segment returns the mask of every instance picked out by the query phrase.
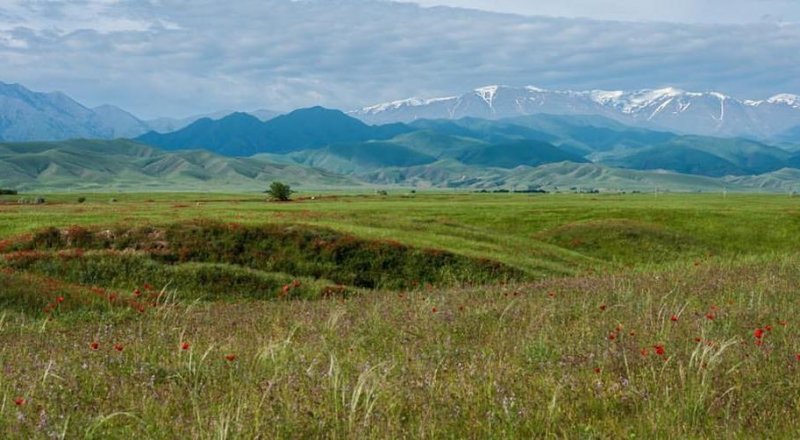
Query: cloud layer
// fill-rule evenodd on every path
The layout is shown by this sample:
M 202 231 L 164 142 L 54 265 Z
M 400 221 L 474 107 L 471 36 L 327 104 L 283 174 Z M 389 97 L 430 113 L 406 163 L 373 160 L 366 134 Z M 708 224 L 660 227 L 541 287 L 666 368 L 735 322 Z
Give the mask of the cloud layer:
M 89 104 L 114 103 L 143 116 L 195 114 L 225 108 L 245 109 L 268 108 L 282 110 L 318 104 L 346 109 L 411 96 L 454 95 L 475 87 L 495 83 L 577 89 L 675 86 L 693 90 L 719 90 L 739 97 L 760 98 L 781 92 L 800 93 L 800 25 L 767 21 L 740 25 L 633 23 L 519 16 L 448 8 L 423 8 L 416 5 L 372 0 L 328 0 L 306 1 L 274 0 L 101 0 L 55 1 L 13 0 L 0 6 L 0 59 L 4 60 L 0 81 L 21 83 L 39 90 L 59 89 Z
M 604 0 L 524 0 L 415 0 L 415 2 L 427 6 L 442 5 L 530 15 L 539 15 L 607 20 L 642 21 L 653 21 L 687 23 L 726 24 L 739 24 L 759 22 L 800 22 L 800 2 L 796 0 Z

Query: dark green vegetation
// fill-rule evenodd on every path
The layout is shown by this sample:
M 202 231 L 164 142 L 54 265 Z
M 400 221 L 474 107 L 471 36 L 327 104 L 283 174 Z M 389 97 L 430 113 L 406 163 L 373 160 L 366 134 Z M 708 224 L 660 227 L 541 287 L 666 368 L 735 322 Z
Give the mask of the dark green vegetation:
M 281 182 L 276 181 L 272 182 L 266 192 L 272 200 L 277 201 L 285 202 L 290 200 L 291 195 L 293 192 L 290 186 L 286 184 Z
M 435 194 L 393 195 L 300 197 L 293 203 L 267 203 L 259 195 L 121 194 L 114 205 L 93 195 L 49 195 L 47 205 L 0 204 L 0 433 L 2 438 L 237 438 L 272 437 L 399 438 L 541 438 L 796 438 L 800 433 L 795 414 L 800 404 L 800 303 L 795 292 L 800 281 L 800 200 L 786 196 L 748 195 L 607 195 Z

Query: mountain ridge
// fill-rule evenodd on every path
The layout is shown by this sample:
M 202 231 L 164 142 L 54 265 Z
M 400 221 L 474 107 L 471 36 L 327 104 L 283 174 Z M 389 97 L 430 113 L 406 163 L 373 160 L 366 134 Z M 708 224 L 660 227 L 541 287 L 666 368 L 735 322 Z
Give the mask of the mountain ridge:
M 680 133 L 723 136 L 750 136 L 762 139 L 771 139 L 800 124 L 800 96 L 784 93 L 761 100 L 742 100 L 717 92 L 692 92 L 672 87 L 626 91 L 589 90 L 585 91 L 551 90 L 531 86 L 519 87 L 493 85 L 478 88 L 461 95 L 436 98 L 413 98 L 374 105 L 352 111 L 348 114 L 370 123 L 409 122 L 420 119 L 459 119 L 463 117 L 475 117 L 487 119 L 498 119 L 535 114 L 580 115 L 599 115 L 635 126 L 673 131 Z
M 38 141 L 56 141 L 80 138 L 99 139 L 132 138 L 152 131 L 171 131 L 180 129 L 203 117 L 219 118 L 233 112 L 219 112 L 208 115 L 191 116 L 187 118 L 158 118 L 146 121 L 117 106 L 106 104 L 90 108 L 61 92 L 39 92 L 33 91 L 18 83 L 11 84 L 0 81 L 0 141 L 13 142 Z M 250 113 L 263 120 L 267 120 L 277 116 L 277 113 L 266 110 L 256 110 Z

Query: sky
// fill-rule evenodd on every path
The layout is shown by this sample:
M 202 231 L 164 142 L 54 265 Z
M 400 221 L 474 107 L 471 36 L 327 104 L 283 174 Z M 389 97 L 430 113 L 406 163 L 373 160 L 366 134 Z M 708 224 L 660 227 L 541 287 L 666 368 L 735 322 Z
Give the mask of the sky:
M 593 89 L 639 89 L 671 86 L 696 91 L 716 90 L 740 98 L 761 99 L 780 93 L 800 94 L 800 0 L 546 0 L 421 0 L 416 4 L 379 0 L 1 0 L 0 5 L 0 81 L 21 84 L 38 91 L 61 90 L 86 105 L 115 104 L 143 118 L 200 114 L 219 110 L 290 109 L 319 105 L 347 110 L 413 96 L 428 97 L 457 95 L 488 84 L 580 90 Z

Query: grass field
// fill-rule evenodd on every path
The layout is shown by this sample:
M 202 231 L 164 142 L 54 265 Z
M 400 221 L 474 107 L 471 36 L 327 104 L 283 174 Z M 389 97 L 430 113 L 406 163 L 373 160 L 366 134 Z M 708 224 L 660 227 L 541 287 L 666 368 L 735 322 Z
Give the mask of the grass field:
M 19 205 L 13 197 L 0 204 L 0 433 L 3 438 L 447 438 L 745 438 L 797 438 L 800 434 L 800 326 L 797 290 L 800 280 L 800 198 L 767 195 L 631 194 L 627 195 L 391 194 L 387 197 L 337 194 L 302 195 L 291 203 L 267 203 L 260 194 L 97 194 L 48 196 L 44 205 Z

